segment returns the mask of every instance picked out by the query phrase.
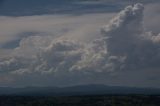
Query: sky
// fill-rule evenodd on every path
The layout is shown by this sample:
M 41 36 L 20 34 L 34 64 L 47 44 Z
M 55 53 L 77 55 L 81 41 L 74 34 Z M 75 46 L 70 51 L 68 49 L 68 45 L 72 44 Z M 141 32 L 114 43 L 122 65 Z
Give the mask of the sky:
M 0 0 L 0 86 L 18 87 L 29 86 L 69 86 L 85 84 L 102 84 L 114 86 L 148 87 L 160 88 L 160 31 L 159 33 L 160 25 L 160 4 L 159 0 Z

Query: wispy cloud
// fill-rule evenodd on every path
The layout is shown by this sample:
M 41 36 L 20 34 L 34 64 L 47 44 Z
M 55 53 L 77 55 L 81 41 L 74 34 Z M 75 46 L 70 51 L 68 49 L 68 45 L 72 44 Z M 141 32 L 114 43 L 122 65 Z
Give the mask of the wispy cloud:
M 40 35 L 45 36 L 50 35 L 54 37 L 67 36 L 72 36 L 72 38 L 77 39 L 75 38 L 80 38 L 84 40 L 89 38 L 89 39 L 93 37 L 99 33 L 99 30 L 96 30 L 101 26 L 110 19 L 113 15 L 114 14 L 92 14 L 90 15 L 75 16 L 69 15 L 53 15 L 35 16 L 15 17 L 9 17 L 1 16 L 0 19 L 0 30 L 1 28 L 0 37 L 0 45 L 2 46 L 10 42 L 21 39 L 24 37 L 36 35 Z
M 77 14 L 96 13 L 104 13 L 109 12 L 107 13 L 113 12 L 117 12 L 121 10 L 124 6 L 135 3 L 139 2 L 147 4 L 150 3 L 156 2 L 156 3 L 160 1 L 156 0 L 33 0 L 35 1 L 31 0 L 1 0 L 0 15 L 11 16 L 21 16 L 34 15 L 53 14 Z

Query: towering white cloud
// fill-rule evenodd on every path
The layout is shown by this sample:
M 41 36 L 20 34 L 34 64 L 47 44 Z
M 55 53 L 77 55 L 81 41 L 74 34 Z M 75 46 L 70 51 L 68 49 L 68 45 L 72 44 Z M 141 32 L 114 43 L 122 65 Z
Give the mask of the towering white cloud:
M 157 56 L 159 53 L 160 52 L 158 48 L 160 46 L 158 42 L 159 35 L 153 35 L 152 33 L 148 32 L 147 33 L 143 27 L 143 10 L 144 8 L 142 4 L 135 4 L 137 5 L 125 7 L 125 10 L 121 11 L 117 17 L 116 17 L 111 21 L 109 25 L 105 26 L 103 30 L 101 31 L 103 32 L 105 37 L 106 37 L 107 48 L 110 54 L 113 55 L 119 56 L 123 56 L 127 57 L 125 59 L 124 65 L 131 70 L 134 69 L 144 68 L 157 66 L 158 61 L 160 60 L 159 55 L 157 58 Z

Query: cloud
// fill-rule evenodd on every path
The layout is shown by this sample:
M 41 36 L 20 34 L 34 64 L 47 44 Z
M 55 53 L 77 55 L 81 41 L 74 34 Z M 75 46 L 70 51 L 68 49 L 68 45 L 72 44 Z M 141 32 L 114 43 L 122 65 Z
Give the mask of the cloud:
M 136 66 L 134 67 L 138 69 L 138 65 L 134 64 L 139 62 L 139 58 L 143 58 L 148 59 L 146 58 L 151 57 L 147 55 L 146 57 L 142 56 L 145 54 L 139 54 L 141 52 L 143 52 L 139 49 L 146 49 L 148 41 L 143 35 L 146 34 L 143 29 L 142 21 L 143 17 L 143 11 L 144 7 L 140 4 L 136 4 L 136 5 L 127 7 L 122 11 L 106 26 L 102 29 L 102 33 L 104 36 L 99 40 L 98 41 L 89 52 L 87 56 L 84 56 L 84 60 L 81 60 L 79 64 L 76 67 L 81 70 L 85 70 L 85 68 L 89 68 L 90 71 L 99 70 L 103 72 L 126 70 L 125 68 L 127 68 L 131 67 L 130 64 Z M 140 52 L 137 54 L 139 55 L 135 54 L 135 52 Z M 148 45 L 152 46 L 154 45 L 150 44 Z M 133 60 L 133 59 L 137 59 L 138 60 Z M 132 65 L 133 69 L 135 69 L 134 68 Z M 102 42 L 103 42 L 105 43 L 101 43 Z M 101 44 L 99 45 L 100 42 Z M 91 52 L 94 51 L 93 53 Z
M 40 0 L 42 1 L 36 0 L 20 0 L 22 1 L 16 0 L 12 1 L 8 0 L 0 0 L 1 9 L 0 10 L 0 15 L 11 16 L 30 16 L 34 15 L 53 14 L 73 14 L 75 15 L 93 13 L 104 13 L 117 12 L 121 10 L 124 6 L 139 2 L 147 4 L 151 3 L 160 2 L 157 0 L 117 0 L 119 1 L 115 0 L 63 0 L 59 1 L 55 0 Z
M 97 37 L 94 41 L 90 42 L 83 42 L 75 40 L 69 40 L 72 36 L 54 38 L 51 36 L 30 36 L 25 38 L 20 42 L 19 47 L 15 48 L 11 53 L 10 57 L 0 59 L 0 73 L 16 76 L 15 79 L 17 78 L 17 83 L 25 81 L 29 78 L 34 79 L 31 83 L 36 83 L 38 79 L 39 84 L 43 84 L 47 82 L 50 84 L 64 85 L 84 83 L 107 83 L 118 84 L 115 82 L 119 81 L 119 84 L 122 84 L 127 78 L 136 85 L 137 80 L 136 78 L 136 73 L 140 73 L 144 78 L 139 77 L 137 78 L 143 82 L 137 83 L 137 85 L 148 86 L 144 83 L 143 85 L 144 79 L 149 75 L 143 73 L 151 73 L 151 70 L 158 70 L 160 68 L 158 63 L 160 62 L 159 48 L 160 46 L 160 35 L 154 35 L 153 33 L 146 31 L 143 27 L 143 16 L 144 6 L 141 4 L 136 4 L 132 6 L 128 6 L 112 19 L 108 25 L 104 26 L 101 30 L 101 36 Z M 130 81 L 125 81 L 128 85 Z M 23 81 L 19 80 L 24 77 Z M 155 74 L 160 72 L 155 71 Z M 156 86 L 157 82 L 153 85 Z M 45 80 L 46 76 L 48 80 Z M 112 82 L 108 82 L 111 80 Z
M 144 13 L 145 15 L 144 20 L 144 24 L 146 29 L 149 30 L 153 31 L 155 33 L 159 33 L 160 25 L 159 19 L 160 17 L 159 12 L 160 14 L 160 8 L 159 7 L 160 3 L 159 2 L 157 3 L 151 3 L 146 5 Z
M 0 46 L 1 48 L 5 48 L 6 46 L 4 45 L 8 45 L 8 47 L 10 43 L 12 47 L 13 43 L 18 43 L 21 39 L 26 37 L 29 36 L 45 36 L 49 35 L 55 37 L 66 36 L 70 36 L 75 39 L 84 40 L 89 41 L 85 39 L 91 39 L 95 37 L 99 32 L 100 25 L 101 26 L 105 24 L 103 23 L 108 21 L 113 15 L 114 14 L 92 14 L 88 15 L 75 16 L 69 15 L 50 15 L 34 16 L 14 17 L 12 17 L 0 16 L 0 30 L 1 28 L 0 37 Z M 92 35 L 90 36 L 85 36 L 87 35 Z M 108 20 L 107 18 L 108 16 Z
M 107 41 L 107 48 L 110 54 L 118 56 L 126 56 L 124 64 L 126 68 L 125 70 L 130 70 L 150 68 L 158 67 L 158 64 L 160 59 L 158 53 L 159 55 L 159 35 L 155 35 L 149 32 L 145 31 L 145 30 L 143 27 L 143 20 L 142 22 L 143 16 L 143 11 L 144 7 L 140 4 L 137 4 L 132 7 L 133 6 L 129 6 L 119 13 L 119 15 L 112 20 L 110 24 L 105 27 L 103 31 Z
M 116 4 L 124 6 L 124 5 L 128 5 L 139 2 L 145 4 L 155 3 L 156 2 L 157 3 L 159 1 L 155 0 L 140 0 L 142 1 L 136 0 L 118 0 L 120 1 L 114 0 L 77 0 L 76 3 L 84 4 L 88 4 L 92 5 L 97 4 L 106 4 L 104 3 L 109 4 L 113 5 Z
M 85 1 L 83 0 L 63 0 L 59 1 L 55 0 L 40 0 L 42 1 L 37 0 L 31 1 L 33 0 L 20 0 L 22 1 L 16 0 L 12 1 L 8 0 L 3 0 L 3 2 L 1 2 L 2 0 L 0 1 L 1 5 L 0 15 L 11 16 L 30 16 L 35 15 L 52 14 L 84 14 L 88 13 L 107 12 L 112 12 L 118 10 L 116 5 L 104 4 L 82 4 L 78 2 Z

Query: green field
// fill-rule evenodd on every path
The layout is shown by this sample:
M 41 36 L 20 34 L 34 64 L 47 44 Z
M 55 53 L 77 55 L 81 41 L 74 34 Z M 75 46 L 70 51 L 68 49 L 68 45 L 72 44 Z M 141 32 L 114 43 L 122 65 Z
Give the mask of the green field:
M 104 95 L 106 96 L 100 95 L 102 96 L 69 96 L 51 97 L 26 97 L 28 96 L 23 97 L 19 96 L 0 96 L 0 106 L 160 106 L 160 96 L 155 96 L 137 95 L 126 95 L 122 96 L 118 95 L 119 96 L 111 95 Z

